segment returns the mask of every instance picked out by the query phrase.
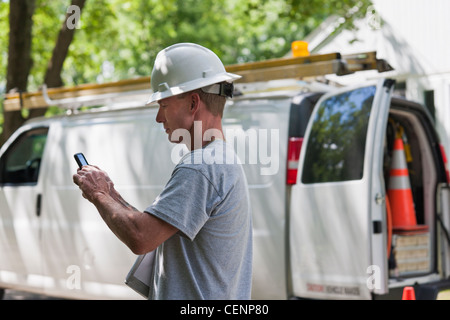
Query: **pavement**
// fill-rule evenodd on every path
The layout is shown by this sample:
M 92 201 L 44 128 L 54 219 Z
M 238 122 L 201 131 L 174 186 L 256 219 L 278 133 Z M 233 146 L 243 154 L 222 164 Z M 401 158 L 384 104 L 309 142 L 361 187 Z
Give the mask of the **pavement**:
M 8 289 L 6 289 L 4 295 L 3 300 L 61 300 L 60 298 L 56 298 L 32 293 L 14 290 Z

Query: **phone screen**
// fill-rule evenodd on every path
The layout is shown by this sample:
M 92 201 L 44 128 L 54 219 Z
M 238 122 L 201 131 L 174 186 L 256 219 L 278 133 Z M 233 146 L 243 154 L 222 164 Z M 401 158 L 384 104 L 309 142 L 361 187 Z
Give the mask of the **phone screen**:
M 86 159 L 83 154 L 84 153 L 78 153 L 74 155 L 74 157 L 80 169 L 84 166 L 87 165 L 88 165 L 88 163 Z

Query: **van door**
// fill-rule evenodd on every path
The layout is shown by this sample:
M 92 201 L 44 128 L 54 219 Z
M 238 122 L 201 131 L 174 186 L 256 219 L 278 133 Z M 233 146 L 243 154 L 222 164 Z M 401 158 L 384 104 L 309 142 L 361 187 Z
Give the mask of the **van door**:
M 393 84 L 392 80 L 380 80 L 378 83 L 340 90 L 325 95 L 318 102 L 312 115 L 305 137 L 305 145 L 300 157 L 298 183 L 292 187 L 289 233 L 290 257 L 293 294 L 300 297 L 342 299 L 371 299 L 371 293 L 387 293 L 387 269 L 385 189 L 383 179 L 383 149 L 387 119 Z
M 43 159 L 48 130 L 47 126 L 35 128 L 25 127 L 12 136 L 10 140 L 6 142 L 1 151 L 0 166 L 0 282 L 8 284 L 19 284 L 27 286 L 36 286 L 38 277 L 42 272 L 42 257 L 40 243 L 40 208 L 41 194 L 40 169 Z

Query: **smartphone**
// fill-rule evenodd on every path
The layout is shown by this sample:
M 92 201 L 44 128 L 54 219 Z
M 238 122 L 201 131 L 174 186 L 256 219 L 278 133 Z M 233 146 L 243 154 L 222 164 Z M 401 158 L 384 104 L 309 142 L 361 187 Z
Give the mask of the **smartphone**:
M 86 159 L 83 154 L 84 153 L 76 153 L 74 156 L 75 159 L 80 169 L 84 166 L 87 165 L 88 165 L 88 163 Z

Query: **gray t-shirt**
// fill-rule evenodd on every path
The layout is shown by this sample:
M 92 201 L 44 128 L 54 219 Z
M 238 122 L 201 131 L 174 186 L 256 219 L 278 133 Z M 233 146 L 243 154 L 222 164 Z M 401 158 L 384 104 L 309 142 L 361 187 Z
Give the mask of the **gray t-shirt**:
M 252 231 L 251 212 L 246 177 L 233 149 L 225 141 L 217 140 L 204 147 L 186 154 L 175 168 L 165 188 L 150 207 L 144 210 L 178 228 L 179 232 L 163 243 L 156 251 L 153 285 L 150 290 L 150 299 L 250 299 L 251 291 L 252 261 Z

